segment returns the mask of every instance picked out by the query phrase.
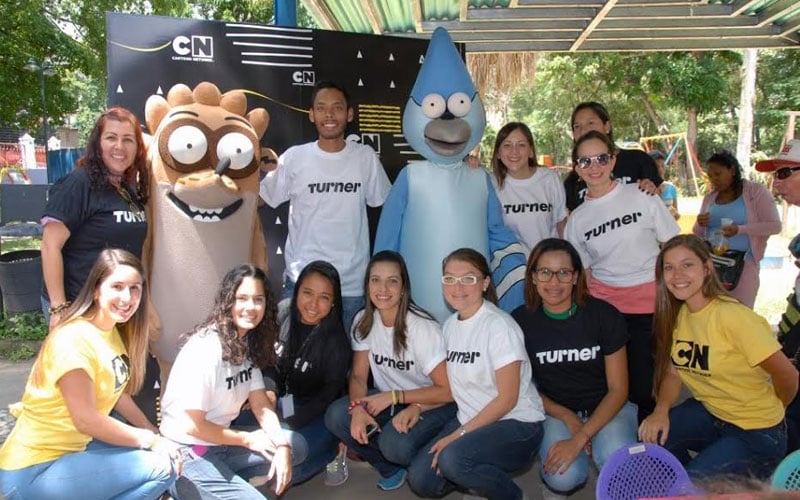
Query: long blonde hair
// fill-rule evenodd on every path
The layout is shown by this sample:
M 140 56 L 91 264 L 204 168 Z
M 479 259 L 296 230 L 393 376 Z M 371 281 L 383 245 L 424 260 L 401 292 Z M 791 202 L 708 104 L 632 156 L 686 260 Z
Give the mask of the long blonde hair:
M 42 357 L 49 340 L 57 330 L 77 319 L 92 316 L 96 309 L 95 293 L 108 276 L 121 266 L 128 266 L 136 270 L 142 278 L 142 294 L 139 306 L 127 322 L 115 325 L 129 356 L 129 379 L 124 392 L 128 394 L 136 394 L 142 386 L 145 374 L 146 358 L 149 336 L 148 314 L 149 304 L 145 275 L 140 260 L 129 252 L 119 249 L 103 249 L 99 255 L 77 297 L 63 314 L 41 348 L 32 369 L 31 378 L 33 385 L 41 385 L 44 379 Z
M 713 267 L 710 250 L 708 244 L 695 235 L 681 234 L 672 238 L 663 245 L 656 261 L 656 300 L 653 324 L 653 329 L 655 340 L 655 369 L 653 385 L 654 394 L 658 392 L 660 385 L 665 378 L 671 362 L 670 356 L 674 330 L 676 325 L 678 313 L 684 301 L 678 299 L 668 290 L 664 278 L 663 266 L 664 256 L 668 251 L 680 247 L 686 248 L 697 256 L 708 270 L 704 279 L 701 290 L 702 295 L 711 300 L 719 297 L 725 300 L 736 301 L 722 286 Z

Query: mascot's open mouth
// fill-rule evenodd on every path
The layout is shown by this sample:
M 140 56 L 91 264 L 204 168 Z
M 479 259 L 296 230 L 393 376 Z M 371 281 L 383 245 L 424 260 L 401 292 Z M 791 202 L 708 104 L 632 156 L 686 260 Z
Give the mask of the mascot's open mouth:
M 202 208 L 189 205 L 178 198 L 174 193 L 171 192 L 166 195 L 173 203 L 177 207 L 191 219 L 196 221 L 205 222 L 217 222 L 223 220 L 237 211 L 243 205 L 243 199 L 240 198 L 229 205 L 221 208 Z

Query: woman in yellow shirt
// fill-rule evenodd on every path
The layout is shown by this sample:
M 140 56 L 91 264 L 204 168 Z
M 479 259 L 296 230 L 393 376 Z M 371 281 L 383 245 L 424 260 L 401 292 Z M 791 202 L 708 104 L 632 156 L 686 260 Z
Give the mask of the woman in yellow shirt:
M 676 455 L 693 478 L 703 478 L 721 474 L 750 475 L 763 479 L 767 477 L 784 455 L 786 448 L 785 406 L 792 401 L 798 389 L 798 372 L 786 357 L 766 321 L 724 291 L 715 274 L 707 244 L 694 235 L 678 235 L 664 244 L 656 264 L 657 297 L 654 324 L 656 343 L 656 364 L 655 383 L 657 402 L 655 409 L 641 424 L 638 435 L 643 441 L 660 443 Z M 673 408 L 681 389 L 681 383 L 685 384 L 693 396 Z M 688 451 L 696 452 L 692 459 Z
M 150 423 L 131 398 L 143 384 L 148 339 L 147 318 L 147 297 L 141 264 L 137 258 L 124 250 L 108 249 L 101 252 L 77 298 L 62 316 L 46 340 L 32 369 L 23 395 L 21 412 L 12 432 L 0 450 L 0 490 L 6 499 L 156 499 L 176 480 L 179 467 L 175 445 L 158 437 L 156 427 Z M 108 416 L 112 409 L 129 423 Z

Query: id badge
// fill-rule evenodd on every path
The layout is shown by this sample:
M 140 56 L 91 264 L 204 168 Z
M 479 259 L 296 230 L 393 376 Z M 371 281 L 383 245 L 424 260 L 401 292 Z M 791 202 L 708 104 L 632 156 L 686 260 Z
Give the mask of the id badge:
M 283 418 L 289 418 L 293 416 L 295 411 L 294 409 L 293 394 L 288 394 L 280 398 L 281 413 Z

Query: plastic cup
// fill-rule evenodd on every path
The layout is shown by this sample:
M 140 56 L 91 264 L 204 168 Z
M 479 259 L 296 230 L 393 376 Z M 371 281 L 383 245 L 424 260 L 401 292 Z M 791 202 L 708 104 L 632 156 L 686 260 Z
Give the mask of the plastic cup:
M 733 220 L 730 218 L 721 218 L 720 223 L 722 228 L 733 225 Z

